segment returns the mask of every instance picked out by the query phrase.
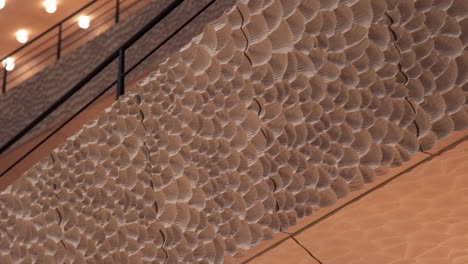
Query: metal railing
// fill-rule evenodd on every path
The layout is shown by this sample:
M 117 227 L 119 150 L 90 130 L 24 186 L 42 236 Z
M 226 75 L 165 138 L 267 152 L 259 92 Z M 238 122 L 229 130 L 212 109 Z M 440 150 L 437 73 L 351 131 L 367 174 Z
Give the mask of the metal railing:
M 87 4 L 37 36 L 32 39 L 0 60 L 1 63 L 8 58 L 14 59 L 15 68 L 11 71 L 7 71 L 3 66 L 2 81 L 2 95 L 6 92 L 38 72 L 96 36 L 109 27 L 119 22 L 123 16 L 125 17 L 141 8 L 151 0 L 92 0 Z M 87 15 L 92 19 L 89 28 L 85 29 L 80 28 L 77 22 L 77 18 L 81 15 Z
M 71 89 L 53 104 L 49 107 L 16 135 L 0 148 L 0 156 L 4 153 L 59 107 L 75 94 L 100 73 L 115 60 L 118 60 L 117 78 L 109 85 L 90 101 L 37 144 L 23 155 L 4 171 L 0 175 L 0 177 L 6 174 L 55 134 L 103 95 L 113 87 L 116 86 L 116 99 L 125 93 L 125 77 L 171 39 L 215 2 L 217 0 L 212 0 L 192 16 L 183 24 L 180 26 L 160 43 L 152 49 L 132 66 L 126 70 L 125 59 L 125 51 L 180 5 L 185 0 L 174 0 L 158 14 L 101 63 L 82 79 Z

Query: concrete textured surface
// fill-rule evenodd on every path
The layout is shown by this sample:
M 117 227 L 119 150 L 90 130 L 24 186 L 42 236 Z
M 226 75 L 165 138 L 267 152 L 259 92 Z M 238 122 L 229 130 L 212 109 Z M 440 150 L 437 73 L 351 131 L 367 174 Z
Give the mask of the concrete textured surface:
M 468 3 L 464 1 L 373 1 L 253 0 L 242 1 L 204 29 L 203 33 L 159 65 L 158 69 L 94 120 L 0 194 L 0 225 L 2 262 L 34 261 L 47 263 L 69 261 L 125 262 L 204 263 L 221 263 L 225 254 L 234 255 L 295 225 L 298 219 L 312 214 L 314 209 L 333 205 L 340 199 L 374 181 L 381 168 L 399 166 L 419 152 L 430 150 L 437 141 L 467 127 L 465 88 L 468 80 L 464 66 L 467 62 Z

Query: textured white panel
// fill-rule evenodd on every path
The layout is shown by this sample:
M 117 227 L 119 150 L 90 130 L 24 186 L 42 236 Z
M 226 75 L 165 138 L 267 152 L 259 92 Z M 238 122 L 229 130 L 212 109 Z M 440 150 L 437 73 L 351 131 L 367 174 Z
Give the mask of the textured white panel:
M 382 166 L 398 166 L 418 151 L 430 149 L 436 140 L 466 127 L 468 123 L 465 103 L 468 78 L 468 2 L 463 0 L 445 1 L 323 0 L 245 0 L 205 29 L 203 33 L 164 63 L 150 76 L 84 128 L 0 195 L 0 263 L 32 262 L 49 263 L 76 262 L 134 263 L 156 261 L 168 263 L 222 263 L 224 253 L 234 254 L 238 248 L 247 248 L 296 223 L 298 218 L 311 214 L 313 208 L 331 205 L 339 198 L 373 180 L 376 168 Z

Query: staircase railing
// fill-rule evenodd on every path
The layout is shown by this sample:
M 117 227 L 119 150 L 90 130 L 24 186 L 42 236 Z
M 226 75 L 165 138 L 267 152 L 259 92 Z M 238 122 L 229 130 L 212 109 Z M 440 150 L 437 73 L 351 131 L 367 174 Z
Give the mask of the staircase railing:
M 15 86 L 59 59 L 79 46 L 94 37 L 94 33 L 119 22 L 122 16 L 126 16 L 149 2 L 149 0 L 93 0 L 88 3 L 59 22 L 43 32 L 12 52 L 2 58 L 0 62 L 4 62 L 7 58 L 14 59 L 15 65 L 13 71 L 8 71 L 3 67 L 1 91 L 2 89 L 2 95 Z M 93 18 L 89 27 L 85 29 L 80 28 L 77 23 L 77 16 L 86 15 Z
M 125 51 L 179 6 L 185 0 L 174 0 L 157 15 L 152 19 L 101 63 L 96 67 L 65 94 L 43 112 L 11 139 L 0 148 L 0 156 L 4 153 L 59 107 L 65 103 L 69 98 L 75 94 L 109 65 L 118 58 L 118 67 L 115 80 L 90 101 L 53 131 L 23 155 L 4 171 L 0 175 L 0 177 L 7 173 L 50 138 L 104 94 L 117 84 L 116 95 L 117 99 L 125 93 L 125 85 L 124 81 L 126 76 L 130 73 L 139 65 L 165 44 L 173 37 L 213 4 L 217 0 L 212 0 L 208 3 L 173 32 L 132 66 L 126 70 L 125 59 Z

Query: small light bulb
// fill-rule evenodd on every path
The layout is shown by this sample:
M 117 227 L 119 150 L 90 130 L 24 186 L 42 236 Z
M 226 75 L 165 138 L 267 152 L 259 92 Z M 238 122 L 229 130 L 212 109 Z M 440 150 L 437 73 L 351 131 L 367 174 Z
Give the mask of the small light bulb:
M 15 62 L 13 58 L 7 57 L 9 58 L 4 59 L 2 62 L 2 63 L 4 67 L 7 71 L 11 71 L 13 70 L 15 66 Z
M 3 9 L 5 7 L 6 1 L 7 0 L 0 0 L 0 9 Z
M 89 16 L 83 16 L 85 15 L 78 17 L 78 23 L 79 27 L 83 29 L 87 29 L 90 25 L 90 20 Z
M 57 4 L 56 0 L 46 0 L 43 4 L 47 13 L 54 13 L 57 9 Z
M 28 40 L 28 32 L 25 30 L 21 29 L 16 32 L 16 38 L 18 42 L 22 43 L 26 43 Z

